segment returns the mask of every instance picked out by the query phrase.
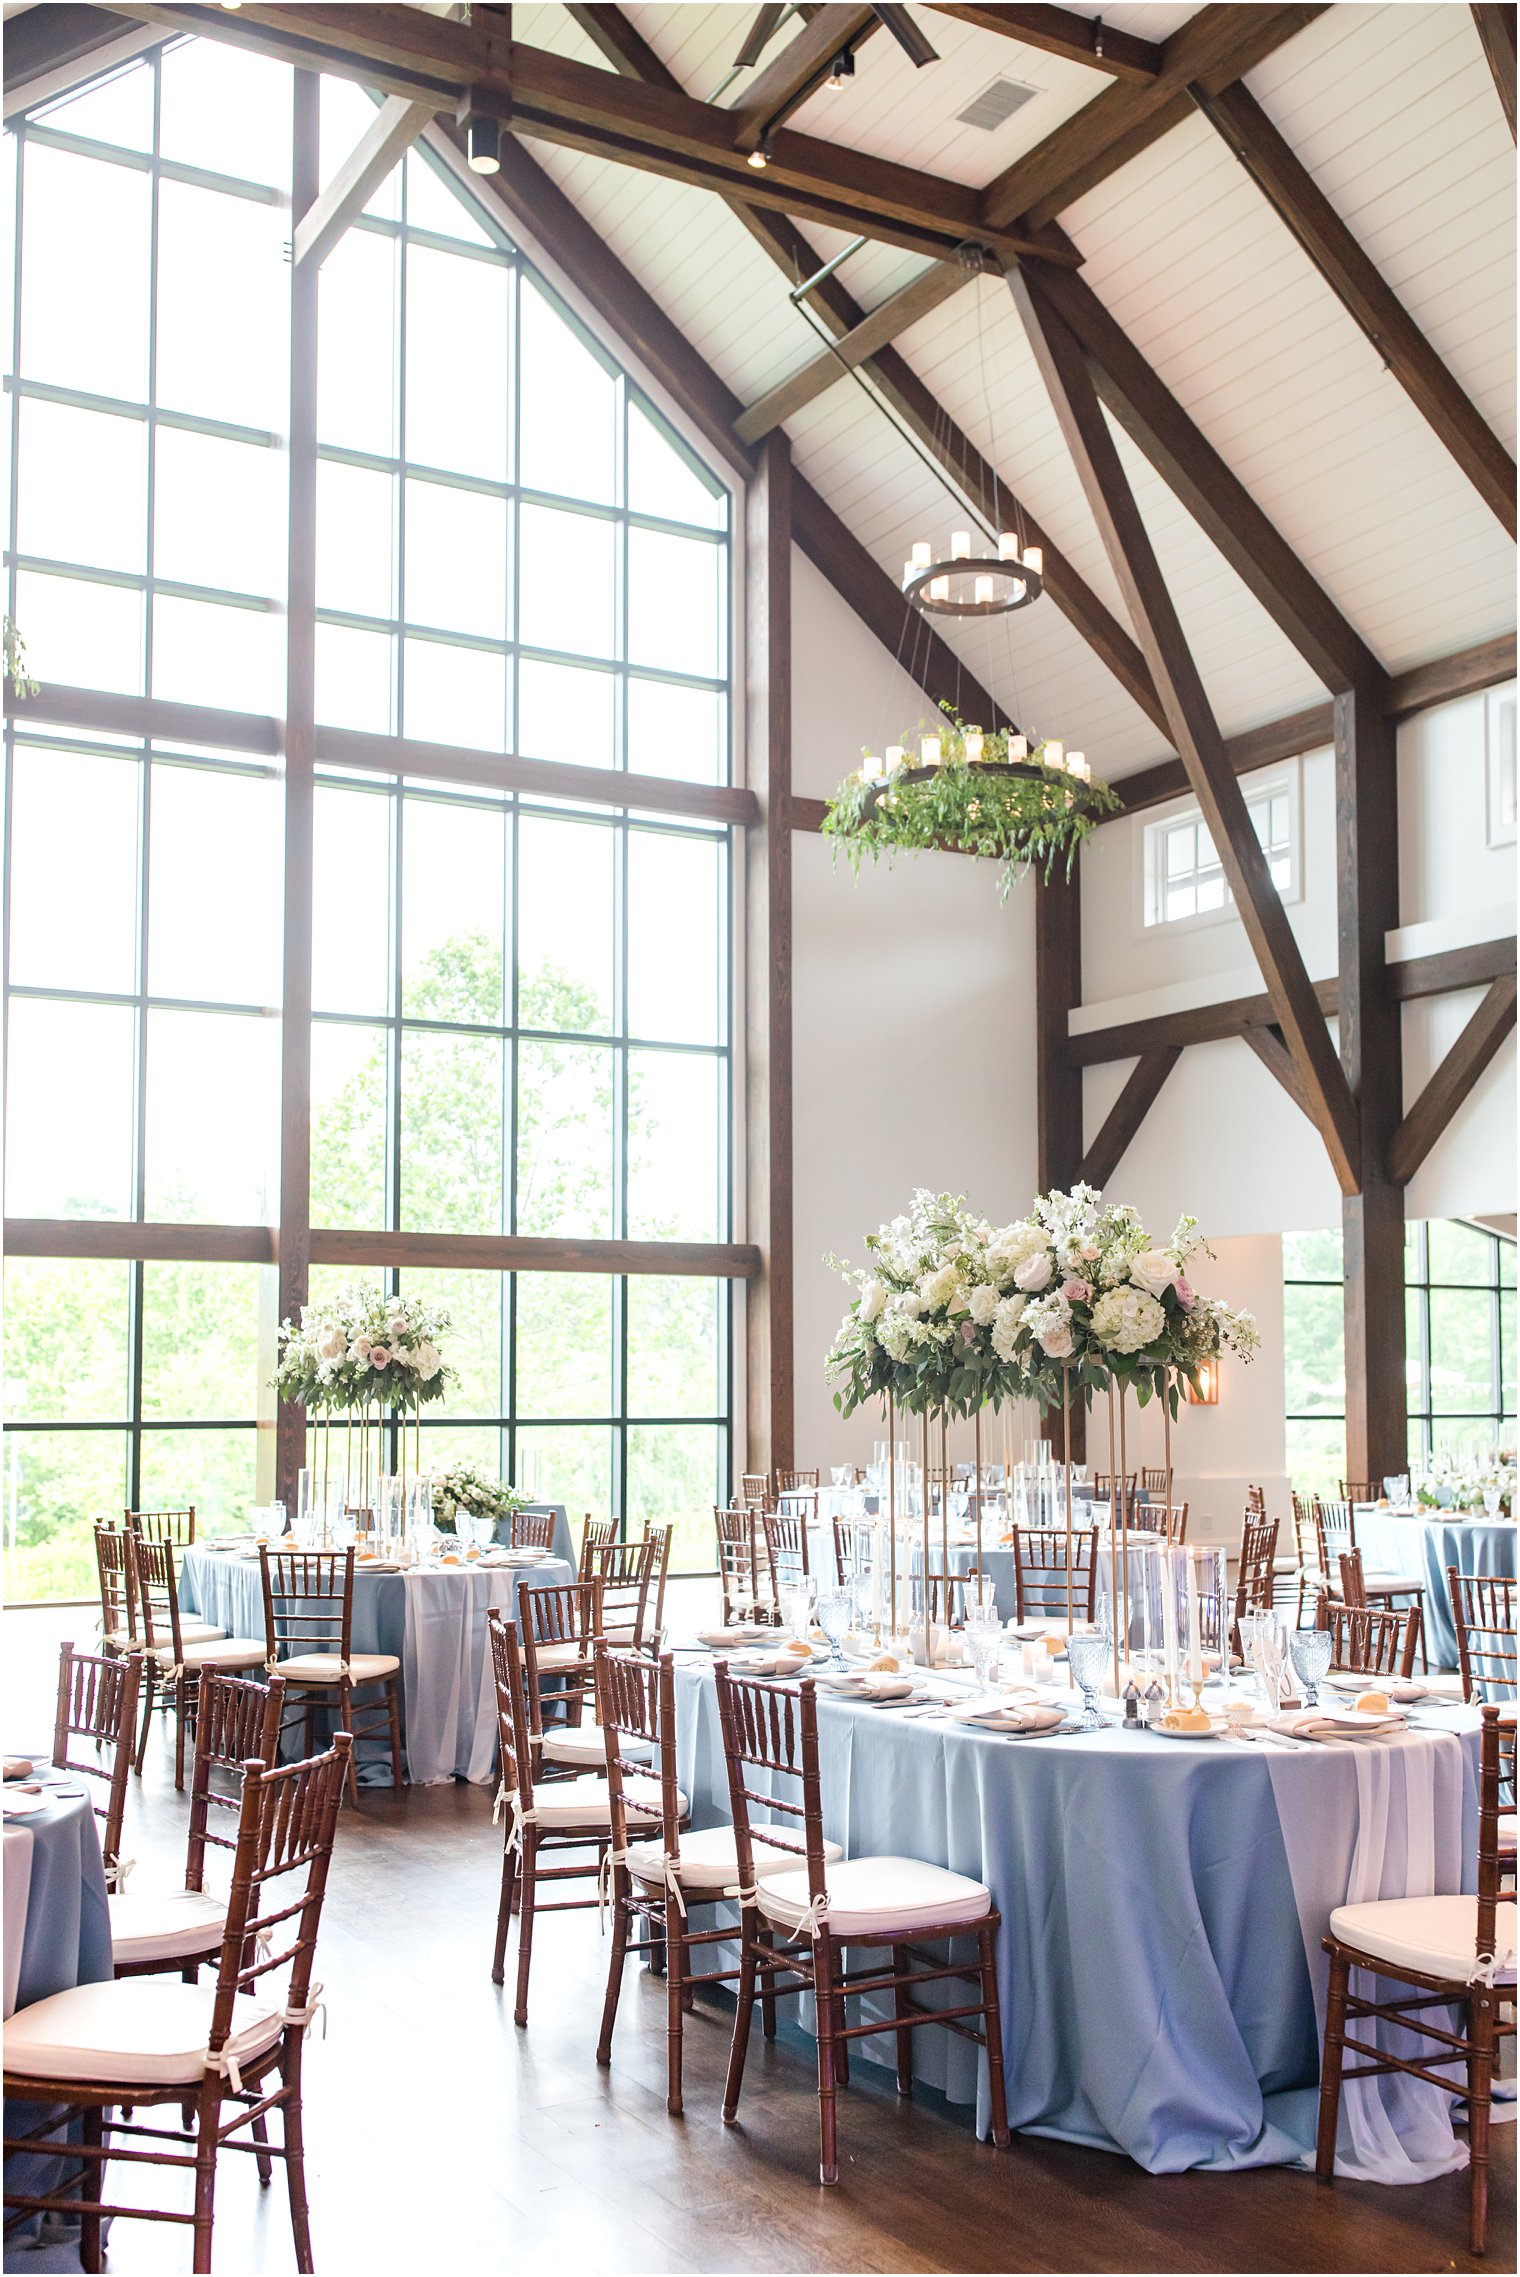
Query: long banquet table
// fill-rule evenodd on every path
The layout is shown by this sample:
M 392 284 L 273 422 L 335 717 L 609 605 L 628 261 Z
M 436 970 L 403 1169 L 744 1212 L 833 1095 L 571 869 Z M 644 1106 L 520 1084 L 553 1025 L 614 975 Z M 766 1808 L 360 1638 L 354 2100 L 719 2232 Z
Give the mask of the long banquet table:
M 398 1573 L 355 1572 L 352 1643 L 355 1652 L 393 1654 L 399 1659 L 406 1762 L 411 1784 L 437 1784 L 458 1776 L 480 1783 L 492 1776 L 497 1736 L 494 1689 L 486 1637 L 486 1612 L 493 1605 L 515 1614 L 520 1589 L 571 1580 L 574 1568 L 550 1556 L 528 1568 L 425 1566 Z M 265 1633 L 258 1562 L 243 1555 L 196 1548 L 186 1551 L 180 1575 L 183 1607 L 239 1636 L 261 1637 Z M 359 1776 L 364 1784 L 390 1784 L 388 1757 L 376 1742 L 364 1747 Z
M 1513 1520 L 1459 1517 L 1449 1512 L 1417 1514 L 1359 1505 L 1355 1509 L 1356 1538 L 1368 1570 L 1423 1578 L 1425 1640 L 1431 1666 L 1449 1669 L 1458 1666 L 1458 1645 L 1449 1596 L 1448 1567 L 1465 1575 L 1516 1574 L 1517 1529 Z
M 1477 1715 L 1452 1709 L 1396 1743 L 1282 1748 L 1098 1732 L 1016 1740 L 823 1697 L 818 1705 L 826 1833 L 852 1854 L 910 1854 L 987 1881 L 1002 1916 L 999 1955 L 1010 2121 L 1015 2128 L 1125 2153 L 1151 2173 L 1305 2163 L 1312 2159 L 1325 1965 L 1319 1945 L 1333 1907 L 1349 1900 L 1457 1891 L 1477 1843 Z M 1396 2076 L 1348 2088 L 1339 2170 L 1369 2179 L 1413 2182 L 1464 2164 L 1445 2095 Z M 677 1665 L 680 1777 L 698 1827 L 731 1818 L 710 1668 Z M 947 2032 L 914 2034 L 916 2073 L 987 2120 L 975 2051 Z M 857 2043 L 862 2053 L 894 2061 L 891 2037 Z

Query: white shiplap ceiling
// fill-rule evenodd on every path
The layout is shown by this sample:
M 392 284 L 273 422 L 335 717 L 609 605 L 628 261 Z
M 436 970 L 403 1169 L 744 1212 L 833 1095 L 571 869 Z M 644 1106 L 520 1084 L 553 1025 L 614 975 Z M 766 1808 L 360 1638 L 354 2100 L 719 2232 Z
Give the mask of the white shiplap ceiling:
M 1513 550 L 1498 523 L 1217 134 L 1201 117 L 1176 128 L 1061 215 L 1096 293 L 1387 668 L 1395 672 L 1509 629 L 1515 621 Z M 1443 0 L 1377 7 L 1341 0 L 1250 73 L 1247 84 L 1507 447 L 1515 442 L 1514 152 L 1468 8 Z M 716 197 L 540 141 L 536 156 L 739 398 L 750 402 L 818 353 L 818 336 L 787 300 L 786 280 Z M 1110 84 L 1097 73 L 919 6 L 942 62 L 916 72 L 884 33 L 863 46 L 852 86 L 811 97 L 793 121 L 811 133 L 972 184 L 985 183 Z M 1005 286 L 983 278 L 919 322 L 896 343 L 920 377 L 1121 620 L 1125 610 Z M 1232 734 L 1320 700 L 1322 686 L 1139 453 L 1121 436 L 1120 450 L 1221 726 Z M 1047 598 L 1026 615 L 952 633 L 964 662 L 1022 722 L 1084 745 L 1098 770 L 1118 776 L 1161 755 L 1164 742 Z M 862 384 L 845 379 L 787 422 L 799 468 L 894 577 L 913 539 L 946 530 L 959 516 L 942 486 Z M 748 5 L 636 4 L 625 13 L 690 93 L 710 99 L 724 80 L 749 20 Z M 873 244 L 849 260 L 843 279 L 869 309 L 921 267 L 915 256 Z M 1037 89 L 1036 97 L 992 135 L 958 125 L 955 114 L 1000 75 Z M 517 37 L 589 60 L 600 59 L 561 5 L 518 8 Z M 1159 42 L 1194 11 L 1163 4 L 1104 8 L 1105 23 Z M 806 233 L 825 259 L 846 240 L 814 224 Z

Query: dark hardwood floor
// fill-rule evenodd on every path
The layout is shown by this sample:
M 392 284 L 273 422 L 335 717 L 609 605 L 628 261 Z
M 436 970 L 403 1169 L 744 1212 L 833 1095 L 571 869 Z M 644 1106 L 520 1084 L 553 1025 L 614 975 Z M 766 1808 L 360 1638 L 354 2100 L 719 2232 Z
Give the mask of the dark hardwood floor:
M 794 2034 L 751 2051 L 740 2129 L 724 2130 L 717 2114 L 730 2019 L 715 2003 L 700 2003 L 687 2034 L 685 2119 L 664 2113 L 664 1990 L 630 1966 L 610 2071 L 593 2062 L 607 1951 L 593 1913 L 540 1917 L 529 2028 L 513 2027 L 510 1996 L 488 1978 L 500 1845 L 485 1791 L 460 1786 L 366 1795 L 342 1820 L 318 1959 L 329 2029 L 314 2028 L 307 2059 L 307 2132 L 317 2268 L 379 2277 L 510 2272 L 1114 2272 L 1404 2272 L 1514 2266 L 1514 2128 L 1497 2130 L 1491 2258 L 1476 2264 L 1464 2252 L 1466 2175 L 1421 2188 L 1322 2187 L 1290 2170 L 1151 2178 L 1121 2158 L 1022 2137 L 1003 2155 L 976 2141 L 965 2118 L 928 2097 L 899 2103 L 887 2071 L 861 2064 L 841 2110 L 842 2184 L 826 2193 L 816 2184 L 816 2106 L 809 2043 Z M 261 2194 L 249 2159 L 226 2158 L 218 2191 L 217 2268 L 260 2276 L 294 2268 L 282 2181 Z M 151 1742 L 146 1777 L 129 1802 L 127 1844 L 142 1885 L 182 1868 L 184 1819 L 166 1738 Z M 15 1615 L 7 1621 L 6 1740 L 20 1742 L 22 1712 L 44 1696 L 58 1616 Z M 118 2222 L 110 2240 L 110 2271 L 167 2273 L 190 2267 L 186 2232 Z M 130 2200 L 134 2180 L 117 2167 L 110 2187 Z

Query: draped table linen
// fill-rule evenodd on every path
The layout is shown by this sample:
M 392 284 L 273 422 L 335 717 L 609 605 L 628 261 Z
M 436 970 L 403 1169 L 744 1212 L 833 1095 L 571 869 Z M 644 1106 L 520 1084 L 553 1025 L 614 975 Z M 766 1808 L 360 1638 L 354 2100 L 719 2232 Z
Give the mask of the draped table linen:
M 1002 1917 L 998 1948 L 1010 2121 L 1018 2129 L 1125 2153 L 1151 2173 L 1313 2162 L 1319 2057 L 1318 1944 L 1333 1909 L 1354 1894 L 1411 1895 L 1471 1888 L 1476 1836 L 1477 1716 L 1453 1710 L 1449 1725 L 1388 1743 L 1370 1770 L 1351 1746 L 1274 1748 L 1104 1732 L 1017 1741 L 822 1697 L 819 1716 L 825 1831 L 851 1855 L 911 1855 L 987 1882 Z M 1375 2082 L 1361 2092 L 1387 2111 L 1347 2134 L 1347 2171 L 1382 2180 L 1413 2181 L 1463 2162 L 1442 2092 L 1430 2090 L 1411 2142 L 1401 2083 Z M 730 1819 L 714 1686 L 705 1668 L 678 1667 L 679 1777 L 698 1827 Z M 914 2034 L 915 2073 L 959 2102 L 979 2101 L 979 2127 L 988 2119 L 974 2050 L 949 2034 Z M 892 2063 L 891 2037 L 857 2043 L 862 2055 Z
M 1512 1519 L 1460 1518 L 1448 1512 L 1416 1514 L 1358 1505 L 1355 1512 L 1356 1537 L 1368 1575 L 1386 1573 L 1423 1581 L 1425 1589 L 1424 1632 L 1431 1668 L 1455 1669 L 1459 1663 L 1458 1647 L 1446 1571 L 1453 1566 L 1463 1575 L 1516 1575 L 1517 1529 Z
M 357 1653 L 389 1653 L 399 1658 L 406 1764 L 411 1784 L 439 1784 L 458 1776 L 480 1783 L 490 1778 L 497 1744 L 496 1706 L 486 1631 L 486 1611 L 494 1605 L 516 1617 L 520 1589 L 569 1581 L 574 1569 L 558 1558 L 547 1558 L 534 1567 L 426 1566 L 388 1575 L 355 1570 L 351 1648 Z M 193 1548 L 186 1552 L 180 1576 L 183 1606 L 239 1636 L 262 1636 L 264 1620 L 257 1560 Z M 367 1784 L 389 1784 L 389 1766 L 376 1742 L 368 1743 L 359 1776 Z

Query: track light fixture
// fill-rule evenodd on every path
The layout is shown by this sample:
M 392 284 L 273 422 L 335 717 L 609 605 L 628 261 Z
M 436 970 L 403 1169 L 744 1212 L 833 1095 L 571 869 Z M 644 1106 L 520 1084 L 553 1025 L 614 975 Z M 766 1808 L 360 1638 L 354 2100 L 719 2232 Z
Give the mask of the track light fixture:
M 855 75 L 855 60 L 852 48 L 846 47 L 835 59 L 826 83 L 831 91 L 841 91 Z
M 747 163 L 756 170 L 763 170 L 769 165 L 773 152 L 769 137 L 763 139 L 757 147 L 748 154 Z
M 496 175 L 500 170 L 500 125 L 493 117 L 477 116 L 470 119 L 467 125 L 467 162 L 471 171 L 481 175 Z

